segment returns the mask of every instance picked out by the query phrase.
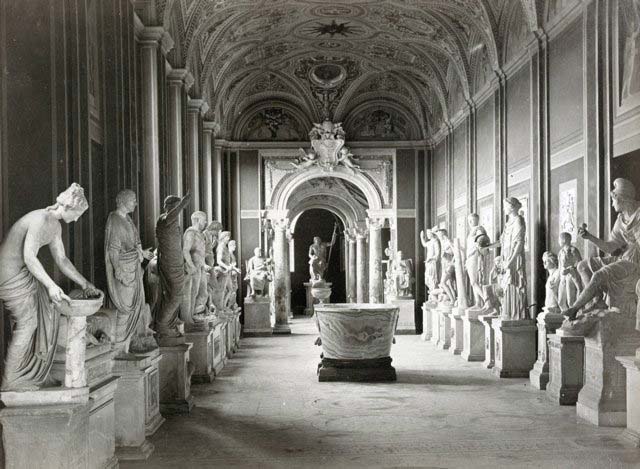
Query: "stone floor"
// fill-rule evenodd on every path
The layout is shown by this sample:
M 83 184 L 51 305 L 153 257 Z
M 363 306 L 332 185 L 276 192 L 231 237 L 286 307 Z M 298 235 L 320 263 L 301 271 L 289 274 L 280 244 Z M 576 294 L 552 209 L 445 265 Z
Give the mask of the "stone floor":
M 121 462 L 121 468 L 272 467 L 496 467 L 601 468 L 640 467 L 640 451 L 618 440 L 622 429 L 597 427 L 576 419 L 574 407 L 560 407 L 546 401 L 544 393 L 533 389 L 524 379 L 499 379 L 476 363 L 468 363 L 413 336 L 399 336 L 391 351 L 399 382 L 383 384 L 318 383 L 316 369 L 320 349 L 314 345 L 315 327 L 311 319 L 293 320 L 291 336 L 243 339 L 240 350 L 212 384 L 192 387 L 197 404 L 190 416 L 170 417 L 153 438 L 155 451 L 147 462 Z

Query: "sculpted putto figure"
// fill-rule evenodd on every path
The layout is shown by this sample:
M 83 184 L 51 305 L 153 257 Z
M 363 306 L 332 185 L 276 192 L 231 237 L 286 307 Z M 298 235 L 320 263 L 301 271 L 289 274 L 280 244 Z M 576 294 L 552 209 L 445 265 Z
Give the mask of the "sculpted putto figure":
M 613 181 L 613 189 L 610 193 L 613 208 L 619 214 L 607 241 L 600 239 L 588 232 L 585 225 L 579 228 L 579 235 L 594 244 L 602 251 L 610 255 L 606 257 L 594 257 L 581 261 L 577 268 L 582 278 L 585 287 L 573 305 L 562 313 L 571 320 L 575 319 L 579 310 L 588 305 L 590 301 L 594 300 L 593 308 L 607 307 L 602 298 L 603 293 L 608 293 L 613 307 L 628 298 L 634 301 L 635 284 L 640 277 L 640 204 L 636 199 L 636 189 L 630 181 L 620 178 Z
M 197 316 L 205 313 L 208 296 L 207 285 L 207 274 L 212 268 L 205 263 L 206 245 L 204 230 L 207 225 L 207 216 L 205 212 L 197 211 L 191 215 L 192 225 L 184 232 L 182 251 L 186 273 L 185 284 L 180 310 L 180 319 L 184 322 L 186 327 L 191 326 L 197 321 Z
M 422 246 L 427 249 L 425 264 L 425 284 L 428 288 L 430 294 L 437 289 L 440 277 L 440 266 L 441 248 L 439 240 L 432 229 L 427 229 L 425 237 L 425 231 L 421 231 L 420 236 Z
M 129 352 L 129 340 L 132 340 L 131 347 L 133 352 L 142 352 L 154 348 L 153 333 L 146 330 L 150 320 L 149 308 L 145 301 L 142 264 L 145 259 L 150 261 L 153 256 L 151 249 L 143 250 L 137 228 L 130 217 L 137 205 L 137 196 L 132 190 L 121 190 L 116 197 L 117 209 L 110 214 L 107 220 L 105 232 L 105 261 L 107 281 L 110 300 L 117 309 L 116 324 L 115 345 L 121 354 Z M 142 329 L 142 334 L 146 339 L 136 340 L 135 336 L 138 328 Z M 142 342 L 148 342 L 146 346 Z
M 310 274 L 310 282 L 322 281 L 327 267 L 327 248 L 333 245 L 336 240 L 336 231 L 334 230 L 331 241 L 329 242 L 322 242 L 321 237 L 313 237 L 313 244 L 310 245 L 308 254 L 309 258 Z
M 58 196 L 54 205 L 44 209 L 35 210 L 23 216 L 12 226 L 0 246 L 0 296 L 14 323 L 12 336 L 7 352 L 1 390 L 34 390 L 52 382 L 47 383 L 55 351 L 58 333 L 59 314 L 53 305 L 70 299 L 45 271 L 37 256 L 41 247 L 48 246 L 55 263 L 62 273 L 81 287 L 86 298 L 102 295 L 100 291 L 81 275 L 66 256 L 61 234 L 62 230 L 60 220 L 66 223 L 75 222 L 89 206 L 81 186 L 74 183 Z
M 164 202 L 165 213 L 161 215 L 156 224 L 156 236 L 158 243 L 158 274 L 160 278 L 160 293 L 155 312 L 156 330 L 160 337 L 181 337 L 178 327 L 180 322 L 178 318 L 178 311 L 181 302 L 184 285 L 184 260 L 182 252 L 182 235 L 179 220 L 179 215 L 188 204 L 191 196 L 187 194 L 183 198 L 173 195 L 168 196 Z
M 254 250 L 254 256 L 249 259 L 246 264 L 246 269 L 247 273 L 245 278 L 248 282 L 248 286 L 247 297 L 256 298 L 256 296 L 264 297 L 268 296 L 268 286 L 272 278 L 270 266 L 270 259 L 262 257 L 260 248 L 256 247 Z
M 571 233 L 561 232 L 559 238 L 561 248 L 558 255 L 559 281 L 559 304 L 562 309 L 566 309 L 575 303 L 577 296 L 583 289 L 582 280 L 577 270 L 577 265 L 582 259 L 580 252 L 576 247 L 571 244 Z

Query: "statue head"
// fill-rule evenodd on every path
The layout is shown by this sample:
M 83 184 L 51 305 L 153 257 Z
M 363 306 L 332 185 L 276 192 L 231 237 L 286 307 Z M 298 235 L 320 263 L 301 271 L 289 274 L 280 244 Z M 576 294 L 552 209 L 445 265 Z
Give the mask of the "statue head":
M 256 247 L 255 249 L 254 247 L 254 256 L 257 257 L 261 257 L 261 251 L 260 247 Z
M 228 243 L 228 247 L 230 252 L 235 252 L 237 247 L 236 242 L 235 240 L 230 240 Z
M 321 238 L 317 236 L 316 235 L 313 239 L 313 243 L 316 244 L 320 244 L 321 242 Z
M 179 196 L 175 195 L 168 195 L 164 200 L 164 210 L 168 212 L 169 211 L 173 209 L 180 203 L 181 199 Z
M 506 213 L 509 214 L 518 214 L 519 210 L 523 207 L 521 203 L 517 198 L 513 197 L 509 197 L 509 198 L 504 199 L 504 208 Z
M 436 233 L 440 239 L 448 239 L 448 232 L 447 230 L 443 228 L 439 228 Z
M 55 204 L 47 208 L 47 210 L 57 211 L 61 214 L 61 218 L 67 223 L 74 222 L 85 212 L 88 207 L 88 202 L 84 194 L 84 190 L 78 183 L 72 183 L 68 188 L 57 196 Z
M 543 265 L 546 270 L 550 270 L 555 269 L 558 267 L 558 260 L 557 255 L 550 251 L 545 251 L 547 252 L 544 252 L 542 257 Z
M 468 215 L 468 219 L 467 217 L 469 227 L 474 228 L 472 227 L 477 227 L 479 224 L 479 215 L 476 213 L 472 213 Z
M 434 235 L 433 231 L 431 229 L 427 229 L 425 233 L 428 240 L 429 238 L 429 240 L 433 239 Z
M 127 189 L 123 189 L 117 194 L 116 199 L 116 204 L 118 209 L 122 208 L 128 213 L 132 213 L 135 209 L 137 205 L 137 197 L 134 191 Z
M 218 235 L 218 246 L 223 245 L 229 242 L 231 234 L 229 231 L 221 231 Z
M 399 260 L 402 260 L 403 258 L 403 254 L 401 250 L 398 250 L 396 254 L 396 258 Z
M 570 246 L 572 242 L 572 237 L 571 233 L 565 232 L 561 232 L 559 235 L 559 242 L 560 246 L 564 247 L 566 246 Z
M 629 180 L 622 178 L 618 178 L 613 181 L 613 188 L 610 193 L 610 195 L 612 202 L 612 206 L 617 213 L 629 208 L 633 207 L 636 203 L 636 192 L 634 184 Z
M 204 231 L 204 230 L 207 225 L 207 215 L 205 212 L 201 211 L 195 211 L 191 216 L 192 226 L 196 228 L 199 231 Z

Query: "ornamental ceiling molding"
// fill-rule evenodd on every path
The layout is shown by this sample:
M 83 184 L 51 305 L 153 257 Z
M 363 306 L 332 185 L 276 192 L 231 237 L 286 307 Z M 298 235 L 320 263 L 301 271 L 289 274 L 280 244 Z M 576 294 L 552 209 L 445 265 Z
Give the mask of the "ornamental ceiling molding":
M 373 99 L 363 102 L 350 109 L 344 120 L 344 127 L 349 130 L 353 129 L 354 121 L 364 116 L 364 114 L 379 110 L 391 109 L 397 112 L 406 120 L 410 134 L 398 140 L 419 140 L 424 139 L 424 134 L 423 129 L 427 128 L 425 121 L 405 107 L 400 105 L 394 101 L 388 101 L 381 99 Z M 416 125 L 416 121 L 420 123 L 420 126 Z M 354 139 L 358 138 L 354 136 Z

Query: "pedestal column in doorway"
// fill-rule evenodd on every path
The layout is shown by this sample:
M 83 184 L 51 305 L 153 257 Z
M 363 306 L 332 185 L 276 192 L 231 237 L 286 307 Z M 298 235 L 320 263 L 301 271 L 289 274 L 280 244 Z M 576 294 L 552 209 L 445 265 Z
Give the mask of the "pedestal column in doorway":
M 290 334 L 291 332 L 288 322 L 288 287 L 290 280 L 288 280 L 290 273 L 289 268 L 288 255 L 289 243 L 288 238 L 289 218 L 273 219 L 272 224 L 274 231 L 273 249 L 274 265 L 274 279 L 273 284 L 274 292 L 275 314 L 275 325 L 273 329 L 273 334 Z
M 384 222 L 384 218 L 368 218 L 367 223 L 369 234 L 369 303 L 383 303 L 382 273 L 382 239 L 381 232 Z
M 366 295 L 367 285 L 367 251 L 366 247 L 367 241 L 367 232 L 363 229 L 356 229 L 356 260 L 357 264 L 356 271 L 356 278 L 357 300 L 358 303 L 363 303 L 367 301 Z
M 347 230 L 345 233 L 348 249 L 348 273 L 347 296 L 347 302 L 354 303 L 357 301 L 357 264 L 356 241 L 356 236 L 354 230 Z

